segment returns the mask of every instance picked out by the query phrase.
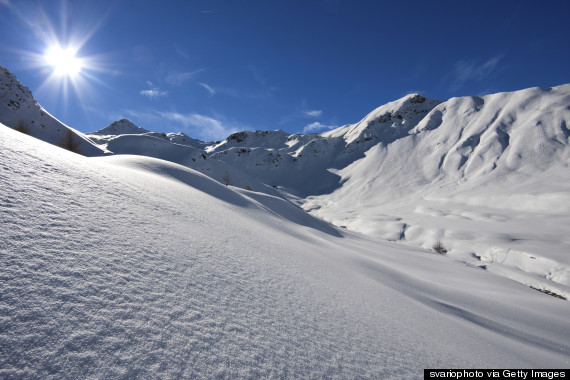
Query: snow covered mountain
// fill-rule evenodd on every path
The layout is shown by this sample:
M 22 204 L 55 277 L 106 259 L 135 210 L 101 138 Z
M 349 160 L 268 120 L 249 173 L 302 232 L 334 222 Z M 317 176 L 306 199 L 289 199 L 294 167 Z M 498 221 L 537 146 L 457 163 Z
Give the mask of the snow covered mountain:
M 290 135 L 282 131 L 238 132 L 222 142 L 202 142 L 181 134 L 152 133 L 123 119 L 89 135 L 74 131 L 50 116 L 6 69 L 0 74 L 0 222 L 0 378 L 271 378 L 421 378 L 423 368 L 481 367 L 502 368 L 567 368 L 570 354 L 570 303 L 558 298 L 570 298 L 570 169 L 569 134 L 570 85 L 440 101 L 413 94 L 378 108 L 358 123 L 320 134 Z M 447 256 L 435 254 L 430 248 L 439 239 L 448 250 Z M 81 144 L 64 145 L 61 139 L 70 133 Z
M 262 178 L 269 178 L 292 194 L 304 196 L 326 194 L 341 187 L 345 190 L 357 181 L 349 174 L 342 175 L 338 172 L 356 163 L 369 162 L 380 171 L 372 180 L 366 173 L 362 181 L 382 181 L 382 191 L 391 191 L 396 199 L 404 183 L 419 182 L 437 184 L 448 181 L 464 181 L 484 177 L 492 178 L 514 171 L 529 164 L 538 165 L 558 160 L 567 163 L 569 130 L 567 124 L 570 112 L 570 84 L 548 89 L 535 88 L 516 92 L 477 97 L 454 98 L 444 102 L 414 94 L 375 109 L 360 122 L 321 134 L 289 135 L 281 131 L 240 132 L 232 135 L 225 141 L 207 148 L 211 156 Z M 368 158 L 372 149 L 381 151 L 381 157 Z M 368 192 L 358 196 L 369 198 Z M 296 172 L 294 176 L 286 175 L 292 171 Z
M 570 220 L 570 132 L 567 126 L 570 121 L 570 84 L 548 89 L 534 88 L 512 93 L 503 93 L 479 97 L 454 98 L 435 107 L 402 138 L 377 144 L 368 150 L 364 158 L 333 172 L 340 176 L 343 186 L 332 193 L 308 197 L 302 201 L 305 209 L 337 225 L 374 236 L 428 248 L 436 241 L 442 240 L 450 251 L 450 255 L 471 265 L 477 265 L 533 287 L 553 291 L 568 298 L 570 294 L 570 237 L 567 230 Z
M 149 131 L 143 128 L 137 126 L 128 120 L 126 119 L 122 119 L 114 122 L 108 126 L 97 131 L 91 133 L 91 135 L 104 135 L 102 136 L 111 135 L 137 134 L 142 134 L 149 133 Z
M 539 289 L 570 297 L 570 237 L 566 228 L 570 223 L 570 129 L 570 84 L 552 88 L 535 88 L 509 93 L 502 93 L 479 97 L 454 98 L 444 102 L 426 98 L 416 94 L 379 107 L 358 123 L 317 135 L 287 135 L 282 132 L 243 132 L 230 136 L 226 141 L 208 148 L 213 157 L 273 184 L 298 197 L 289 197 L 314 215 L 343 227 L 369 235 L 429 249 L 437 241 L 443 241 L 451 256 L 468 264 L 478 266 Z
M 63 150 L 0 125 L 0 262 L 0 378 L 285 378 L 421 378 L 424 368 L 472 367 L 511 368 L 567 368 L 570 351 L 570 304 L 517 283 L 430 252 L 367 237 L 334 227 L 278 197 L 227 186 L 184 166 L 150 157 L 127 155 L 86 157 Z
M 86 155 L 92 156 L 104 154 L 105 152 L 94 144 L 83 134 L 65 125 L 51 115 L 38 104 L 33 97 L 29 89 L 21 84 L 14 75 L 5 68 L 0 65 L 0 122 L 6 125 L 37 138 L 55 145 Z
M 142 155 L 166 160 L 200 171 L 218 182 L 286 198 L 313 214 L 338 226 L 369 235 L 428 249 L 437 241 L 443 241 L 449 256 L 461 261 L 508 277 L 529 286 L 570 298 L 570 240 L 565 227 L 570 221 L 570 180 L 569 161 L 570 85 L 547 88 L 535 88 L 480 97 L 464 97 L 441 101 L 413 94 L 379 107 L 359 122 L 319 134 L 288 134 L 280 130 L 235 133 L 222 142 L 203 142 L 180 133 L 151 132 L 123 119 L 95 132 L 85 135 L 70 129 L 53 118 L 36 103 L 28 89 L 22 86 L 8 70 L 2 69 L 3 106 L 0 121 L 17 128 L 23 125 L 29 134 L 61 146 L 70 132 L 84 155 L 119 154 Z
M 289 135 L 281 131 L 240 132 L 232 135 L 223 142 L 207 148 L 213 158 L 229 163 L 247 173 L 260 177 L 294 195 L 304 197 L 317 194 L 327 194 L 340 187 L 342 180 L 334 171 L 345 167 L 351 163 L 362 158 L 367 150 L 380 143 L 387 144 L 408 135 L 409 131 L 418 124 L 439 101 L 426 98 L 416 94 L 401 99 L 378 108 L 357 124 L 345 126 L 329 132 L 320 134 Z
M 108 126 L 98 131 L 87 134 L 88 138 L 95 143 L 102 149 L 113 154 L 122 155 L 137 155 L 157 158 L 179 164 L 197 170 L 226 185 L 231 185 L 263 192 L 269 194 L 276 194 L 276 190 L 248 174 L 244 173 L 228 164 L 218 160 L 211 159 L 203 148 L 211 144 L 191 138 L 182 133 L 149 132 L 142 128 L 136 126 L 130 121 L 123 119 Z

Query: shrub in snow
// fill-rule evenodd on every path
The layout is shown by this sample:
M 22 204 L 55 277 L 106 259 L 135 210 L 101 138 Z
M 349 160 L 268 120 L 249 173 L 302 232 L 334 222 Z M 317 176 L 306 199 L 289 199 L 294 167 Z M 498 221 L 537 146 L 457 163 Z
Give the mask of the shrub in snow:
M 79 139 L 71 130 L 67 129 L 64 133 L 63 137 L 61 141 L 61 147 L 75 153 L 80 154 L 81 154 L 79 147 L 81 142 Z
M 447 253 L 447 249 L 446 249 L 443 244 L 439 239 L 432 247 L 433 250 L 438 253 L 443 255 Z
M 29 135 L 30 133 L 29 129 L 28 128 L 24 123 L 23 120 L 19 120 L 17 125 L 14 129 L 22 133 Z
M 222 176 L 222 180 L 223 182 L 226 186 L 230 185 L 231 181 L 231 178 L 229 172 L 226 171 L 224 175 Z

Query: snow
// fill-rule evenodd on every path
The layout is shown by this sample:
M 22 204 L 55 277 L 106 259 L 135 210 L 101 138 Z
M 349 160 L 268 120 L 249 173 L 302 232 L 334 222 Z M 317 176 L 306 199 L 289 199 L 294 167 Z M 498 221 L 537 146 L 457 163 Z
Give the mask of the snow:
M 92 135 L 103 135 L 101 136 L 110 135 L 136 134 L 150 133 L 149 131 L 143 128 L 137 126 L 130 121 L 126 119 L 122 119 L 112 123 L 108 126 L 102 129 L 89 133 Z
M 493 274 L 420 249 L 407 247 L 334 228 L 275 196 L 225 186 L 192 169 L 155 158 L 138 156 L 82 157 L 0 125 L 1 289 L 0 376 L 56 378 L 68 377 L 242 377 L 418 378 L 423 368 L 472 367 L 567 367 L 570 351 L 569 304 Z
M 0 65 L 0 121 L 4 124 L 13 128 L 16 128 L 30 135 L 47 142 L 60 146 L 70 145 L 83 154 L 92 156 L 99 155 L 106 153 L 104 149 L 96 145 L 85 135 L 65 125 L 51 115 L 36 102 L 29 89 L 21 84 L 14 75 L 5 68 Z
M 59 122 L 36 103 L 30 91 L 3 67 L 0 73 L 0 337 L 0 378 L 287 378 L 421 378 L 423 368 L 539 368 L 568 367 L 570 355 L 570 303 L 556 297 L 570 298 L 570 240 L 567 229 L 570 221 L 570 85 L 440 101 L 413 94 L 375 109 L 360 122 L 319 134 L 290 135 L 282 131 L 238 132 L 222 142 L 202 142 L 180 133 L 151 132 L 123 119 L 91 134 L 83 134 Z M 449 253 L 438 256 L 431 247 L 441 240 Z
M 284 195 L 311 213 L 336 225 L 371 236 L 429 249 L 441 239 L 453 259 L 491 271 L 527 285 L 569 298 L 570 242 L 566 227 L 570 221 L 569 162 L 570 84 L 549 88 L 533 88 L 514 92 L 475 97 L 464 97 L 441 101 L 413 94 L 377 108 L 359 122 L 320 134 L 286 135 L 279 131 L 265 132 L 242 132 L 232 135 L 226 141 L 206 149 L 211 157 L 261 181 L 278 187 Z M 497 252 L 508 253 L 508 259 L 496 260 Z
M 570 299 L 570 240 L 567 229 L 570 222 L 570 156 L 568 123 L 570 119 L 570 84 L 546 89 L 534 88 L 512 93 L 502 93 L 479 97 L 453 98 L 436 106 L 410 130 L 407 136 L 375 145 L 366 151 L 364 156 L 333 172 L 341 178 L 342 186 L 330 194 L 315 195 L 299 200 L 305 209 L 335 224 L 369 235 L 428 249 L 440 239 L 449 251 L 448 256 L 471 265 L 475 265 L 532 287 L 551 291 Z

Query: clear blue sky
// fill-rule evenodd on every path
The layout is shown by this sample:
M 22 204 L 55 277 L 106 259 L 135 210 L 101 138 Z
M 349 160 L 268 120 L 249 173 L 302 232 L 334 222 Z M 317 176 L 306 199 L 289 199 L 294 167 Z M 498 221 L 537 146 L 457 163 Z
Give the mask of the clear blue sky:
M 528 1 L 365 1 L 325 0 L 127 1 L 33 1 L 0 0 L 0 65 L 5 66 L 30 88 L 39 103 L 61 121 L 83 132 L 99 129 L 120 118 L 127 118 L 142 127 L 155 131 L 173 132 L 182 131 L 193 137 L 210 140 L 222 139 L 235 130 L 284 130 L 290 133 L 320 131 L 358 121 L 374 108 L 413 92 L 444 100 L 454 96 L 477 95 L 537 86 L 548 87 L 570 82 L 570 0 Z M 45 50 L 56 43 L 77 48 L 76 57 L 81 60 L 81 71 L 74 76 L 56 75 L 44 56 Z

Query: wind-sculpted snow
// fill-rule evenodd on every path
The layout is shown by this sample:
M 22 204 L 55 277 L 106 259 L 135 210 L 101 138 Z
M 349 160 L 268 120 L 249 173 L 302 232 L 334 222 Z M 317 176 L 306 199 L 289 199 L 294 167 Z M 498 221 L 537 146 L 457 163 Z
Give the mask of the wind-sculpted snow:
M 421 378 L 423 368 L 474 367 L 567 367 L 570 353 L 570 304 L 481 270 L 467 267 L 448 258 L 358 235 L 313 221 L 301 210 L 269 196 L 224 186 L 191 169 L 153 158 L 135 156 L 88 158 L 68 152 L 0 125 L 0 378 L 337 378 Z

